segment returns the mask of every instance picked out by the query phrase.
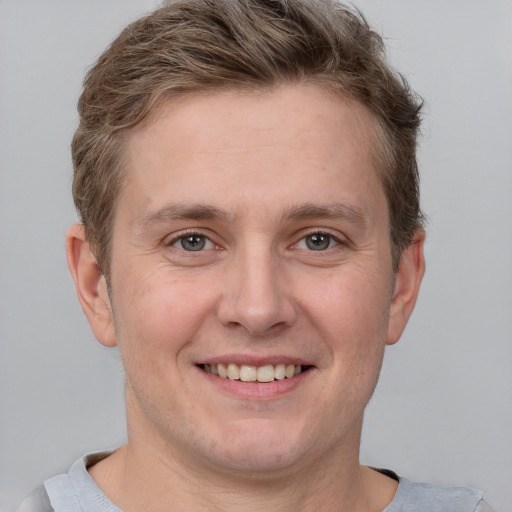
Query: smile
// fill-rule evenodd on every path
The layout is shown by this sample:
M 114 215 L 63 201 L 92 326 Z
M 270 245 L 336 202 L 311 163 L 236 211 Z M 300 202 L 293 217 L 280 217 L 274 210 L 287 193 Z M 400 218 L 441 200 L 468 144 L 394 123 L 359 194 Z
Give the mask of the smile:
M 224 379 L 239 380 L 245 382 L 258 382 L 265 383 L 277 380 L 289 379 L 300 374 L 309 369 L 309 366 L 304 365 L 284 364 L 284 363 L 273 365 L 254 366 L 250 365 L 240 365 L 233 363 L 222 363 L 218 364 L 204 364 L 199 366 L 206 372 Z

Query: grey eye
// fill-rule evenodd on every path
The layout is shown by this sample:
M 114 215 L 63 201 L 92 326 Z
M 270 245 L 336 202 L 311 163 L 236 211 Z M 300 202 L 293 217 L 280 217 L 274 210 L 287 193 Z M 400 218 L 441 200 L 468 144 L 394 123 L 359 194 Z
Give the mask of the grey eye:
M 183 249 L 187 251 L 199 251 L 205 248 L 206 242 L 206 237 L 199 235 L 189 235 L 180 239 L 180 244 Z
M 318 233 L 316 234 L 309 235 L 305 238 L 306 246 L 310 249 L 316 251 L 320 251 L 329 248 L 331 241 L 331 236 L 324 234 Z

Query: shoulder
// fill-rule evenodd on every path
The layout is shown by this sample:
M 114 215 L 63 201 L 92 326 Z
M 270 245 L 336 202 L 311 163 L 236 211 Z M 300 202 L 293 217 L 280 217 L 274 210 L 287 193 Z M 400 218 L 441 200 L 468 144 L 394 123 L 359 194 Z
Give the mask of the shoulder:
M 16 511 L 17 512 L 54 512 L 50 502 L 49 497 L 43 484 L 34 491 L 24 500 Z
M 429 483 L 413 482 L 400 476 L 398 489 L 393 501 L 384 512 L 425 512 L 434 510 L 437 512 L 492 512 L 492 509 L 488 506 L 484 500 L 482 491 L 466 487 L 455 487 L 443 486 Z
M 111 452 L 102 452 L 88 455 L 77 460 L 67 473 L 55 476 L 47 480 L 24 500 L 16 512 L 82 512 L 86 510 L 93 510 L 101 512 L 121 512 L 118 508 L 114 506 L 96 485 L 87 471 L 87 467 L 108 456 Z

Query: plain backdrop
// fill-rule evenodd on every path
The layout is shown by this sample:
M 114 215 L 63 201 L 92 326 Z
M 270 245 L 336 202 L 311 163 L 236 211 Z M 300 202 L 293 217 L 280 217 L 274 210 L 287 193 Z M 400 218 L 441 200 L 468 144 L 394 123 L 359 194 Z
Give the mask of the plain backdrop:
M 420 151 L 423 206 L 428 215 L 427 272 L 416 311 L 400 343 L 388 349 L 380 384 L 369 406 L 363 435 L 362 462 L 392 469 L 412 479 L 481 487 L 498 512 L 511 510 L 509 494 L 512 481 L 512 34 L 512 1 L 431 0 L 364 0 L 357 3 L 375 28 L 385 35 L 393 64 L 404 73 L 427 102 Z M 71 197 L 70 141 L 76 124 L 76 104 L 85 70 L 126 23 L 157 6 L 153 0 L 0 0 L 0 510 L 12 510 L 17 502 L 44 479 L 64 470 L 84 452 L 116 447 L 125 440 L 122 368 L 117 354 L 96 343 L 81 312 L 65 262 L 64 232 L 76 219 Z

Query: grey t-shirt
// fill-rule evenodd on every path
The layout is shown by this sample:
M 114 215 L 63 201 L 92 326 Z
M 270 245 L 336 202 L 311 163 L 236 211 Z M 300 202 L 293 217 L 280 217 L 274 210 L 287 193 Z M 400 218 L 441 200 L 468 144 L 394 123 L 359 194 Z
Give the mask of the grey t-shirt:
M 68 473 L 56 476 L 48 480 L 22 503 L 17 512 L 123 512 L 112 503 L 99 488 L 88 473 L 87 468 L 108 455 L 104 452 L 85 456 L 76 461 L 71 467 Z M 393 501 L 381 512 L 493 512 L 483 499 L 483 492 L 465 487 L 446 487 L 432 484 L 412 482 L 389 471 L 382 472 L 396 478 L 400 481 Z

